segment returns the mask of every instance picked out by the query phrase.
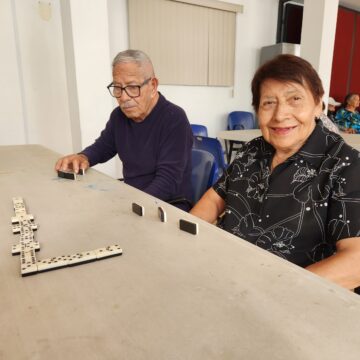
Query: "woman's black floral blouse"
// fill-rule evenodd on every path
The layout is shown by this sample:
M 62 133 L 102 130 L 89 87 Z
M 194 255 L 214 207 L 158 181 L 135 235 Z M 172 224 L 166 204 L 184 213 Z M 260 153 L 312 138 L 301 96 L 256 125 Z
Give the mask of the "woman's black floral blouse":
M 261 137 L 255 139 L 243 145 L 236 155 L 235 159 L 226 172 L 214 186 L 214 190 L 226 201 L 225 213 L 218 226 L 260 247 L 303 267 L 330 256 L 336 251 L 336 241 L 346 238 L 360 236 L 360 153 L 345 143 L 341 136 L 329 131 L 318 122 L 313 132 L 300 150 L 270 172 L 270 165 L 275 149 Z

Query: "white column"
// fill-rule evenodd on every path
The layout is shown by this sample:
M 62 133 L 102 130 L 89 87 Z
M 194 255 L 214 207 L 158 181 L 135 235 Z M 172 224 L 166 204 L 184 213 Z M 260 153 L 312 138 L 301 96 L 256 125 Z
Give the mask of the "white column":
M 71 97 L 69 106 L 71 115 L 74 151 L 77 151 L 93 143 L 105 126 L 111 112 L 116 105 L 105 87 L 112 81 L 111 62 L 109 43 L 109 33 L 107 1 L 101 0 L 62 0 L 62 15 L 65 55 L 67 69 L 68 91 Z M 103 165 L 99 165 L 95 168 L 115 177 L 120 176 L 118 167 L 113 160 Z
M 0 77 L 1 81 L 0 94 L 1 103 L 0 110 L 0 145 L 8 145 L 28 143 L 27 118 L 24 95 L 24 88 L 19 45 L 19 38 L 16 15 L 15 1 L 7 0 L 5 1 L 0 1 L 0 38 L 1 58 Z
M 318 72 L 323 83 L 325 92 L 324 99 L 328 99 L 330 85 L 333 54 L 339 0 L 304 0 L 304 8 L 301 39 L 301 57 L 302 57 L 310 62 Z

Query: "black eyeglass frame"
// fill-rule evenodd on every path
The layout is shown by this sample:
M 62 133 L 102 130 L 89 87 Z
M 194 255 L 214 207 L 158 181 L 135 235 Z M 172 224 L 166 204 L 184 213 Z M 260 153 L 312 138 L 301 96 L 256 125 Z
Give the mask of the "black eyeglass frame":
M 151 77 L 147 79 L 141 84 L 139 85 L 128 85 L 124 87 L 119 86 L 115 85 L 114 84 L 113 82 L 108 85 L 107 88 L 109 92 L 112 97 L 119 98 L 122 96 L 123 92 L 123 91 L 131 98 L 136 98 L 140 96 L 141 94 L 141 88 L 148 83 L 154 78 Z M 127 90 L 128 87 L 134 88 L 138 88 L 138 95 L 134 96 L 129 94 Z M 119 89 L 121 90 L 119 96 L 115 96 L 113 93 L 112 89 L 115 89 L 113 88 Z

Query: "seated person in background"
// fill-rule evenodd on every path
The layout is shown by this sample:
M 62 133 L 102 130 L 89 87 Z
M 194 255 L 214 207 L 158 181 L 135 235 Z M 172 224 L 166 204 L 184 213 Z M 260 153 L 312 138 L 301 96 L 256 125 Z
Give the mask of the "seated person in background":
M 212 224 L 222 214 L 219 227 L 289 261 L 351 290 L 360 285 L 360 184 L 358 177 L 360 170 L 359 152 L 347 145 L 341 137 L 325 128 L 317 118 L 322 110 L 323 87 L 318 74 L 306 60 L 292 55 L 279 55 L 258 69 L 252 81 L 253 105 L 258 118 L 262 136 L 245 143 L 237 153 L 234 161 L 215 185 L 207 191 L 190 212 Z
M 333 122 L 335 122 L 336 111 L 336 107 L 340 106 L 341 104 L 341 103 L 336 101 L 334 98 L 330 97 L 328 99 L 328 104 L 327 117 Z
M 339 130 L 337 127 L 331 120 L 324 112 L 325 108 L 325 104 L 326 103 L 322 102 L 322 112 L 319 116 L 320 119 L 325 127 L 331 131 L 335 133 L 339 134 Z
M 337 124 L 340 130 L 344 131 L 347 133 L 356 133 L 356 134 L 360 133 L 360 114 L 356 109 L 359 105 L 360 99 L 358 94 L 349 93 L 345 98 L 341 108 L 337 112 L 335 117 L 335 121 Z
M 160 199 L 168 201 L 178 198 L 191 199 L 191 153 L 193 138 L 191 128 L 184 110 L 168 101 L 157 89 L 159 80 L 155 77 L 153 66 L 148 56 L 140 50 L 128 50 L 119 53 L 114 59 L 112 65 L 113 81 L 108 87 L 110 94 L 117 99 L 119 106 L 113 110 L 105 128 L 95 142 L 79 153 L 66 156 L 57 161 L 55 169 L 64 171 L 72 169 L 77 173 L 81 169 L 86 169 L 91 166 L 108 161 L 117 154 L 123 164 L 124 182 Z M 189 204 L 183 203 L 176 205 L 185 210 L 189 210 Z

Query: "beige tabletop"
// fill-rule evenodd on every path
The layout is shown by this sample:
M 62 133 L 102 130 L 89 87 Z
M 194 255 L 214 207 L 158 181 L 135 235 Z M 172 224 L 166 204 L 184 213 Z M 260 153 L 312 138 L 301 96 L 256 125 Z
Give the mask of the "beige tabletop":
M 260 129 L 250 129 L 248 130 L 227 130 L 219 132 L 218 137 L 224 140 L 233 141 L 243 141 L 247 142 L 257 137 L 262 135 Z M 347 134 L 341 131 L 341 135 L 345 141 L 347 143 L 356 149 L 360 151 L 360 134 Z
M 74 181 L 57 178 L 52 168 L 58 155 L 40 146 L 0 146 L 0 307 L 0 359 L 62 359 L 147 359 L 165 360 L 204 359 L 273 359 L 299 360 L 312 359 L 360 359 L 360 298 L 355 294 L 343 289 L 211 225 L 203 222 L 148 195 L 90 169 L 82 180 Z M 123 256 L 24 277 L 20 276 L 19 258 L 11 255 L 11 246 L 19 240 L 11 231 L 12 199 L 16 196 L 23 196 L 29 213 L 33 214 L 39 226 L 36 237 L 42 248 L 37 254 L 38 259 L 94 249 L 112 244 L 120 244 L 123 250 Z M 199 234 L 195 236 L 178 230 L 178 221 L 181 217 L 199 222 Z M 145 217 L 139 217 L 130 211 L 133 200 L 145 207 Z M 161 203 L 167 211 L 168 222 L 162 224 L 157 217 L 157 207 Z
M 342 136 L 346 143 L 347 143 L 356 149 L 360 151 L 360 134 L 349 134 L 342 132 L 340 135 Z
M 251 140 L 257 137 L 262 135 L 260 129 L 249 129 L 247 130 L 229 130 L 221 131 L 218 133 L 218 137 L 224 140 L 239 141 L 244 141 L 246 142 Z

